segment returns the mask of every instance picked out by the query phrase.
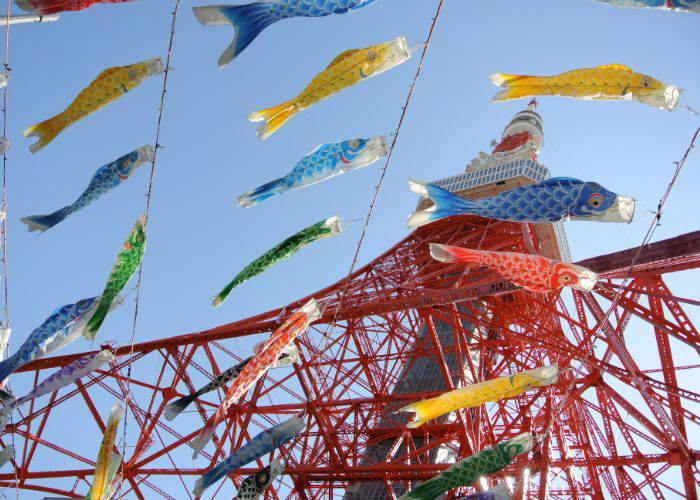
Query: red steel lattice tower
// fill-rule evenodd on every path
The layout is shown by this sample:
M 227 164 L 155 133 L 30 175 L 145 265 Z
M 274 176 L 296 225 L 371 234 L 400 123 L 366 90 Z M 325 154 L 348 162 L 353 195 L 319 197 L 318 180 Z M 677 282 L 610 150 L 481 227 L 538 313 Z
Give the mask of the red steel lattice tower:
M 503 479 L 520 486 L 516 498 L 697 498 L 699 453 L 688 440 L 688 427 L 700 424 L 697 410 L 700 396 L 688 376 L 694 367 L 678 366 L 679 356 L 698 355 L 700 336 L 683 308 L 700 302 L 672 294 L 665 275 L 700 267 L 700 231 L 647 245 L 637 257 L 637 248 L 597 257 L 579 263 L 601 274 L 600 286 L 591 294 L 567 291 L 538 295 L 518 289 L 488 270 L 466 272 L 463 266 L 437 263 L 429 256 L 428 241 L 473 248 L 546 253 L 547 235 L 536 226 L 460 215 L 422 227 L 346 279 L 313 294 L 325 313 L 297 342 L 301 360 L 292 367 L 272 370 L 232 408 L 199 460 L 193 463 L 188 445 L 220 401 L 224 392 L 207 394 L 192 409 L 171 423 L 162 416 L 164 405 L 179 394 L 186 394 L 241 359 L 223 344 L 227 340 L 270 332 L 308 298 L 260 315 L 201 332 L 118 348 L 112 366 L 25 408 L 0 438 L 4 447 L 14 435 L 17 459 L 0 472 L 0 485 L 76 497 L 84 495 L 92 478 L 96 450 L 78 446 L 73 424 L 64 433 L 56 430 L 70 416 L 83 426 L 104 429 L 106 400 L 124 399 L 130 416 L 121 496 L 131 498 L 187 498 L 196 478 L 261 430 L 306 409 L 307 431 L 268 459 L 282 455 L 288 464 L 284 480 L 266 492 L 266 498 L 395 498 L 416 482 L 434 476 L 455 460 L 526 431 L 543 436 L 541 444 L 529 456 L 521 456 L 502 473 L 484 480 L 487 487 Z M 450 388 L 556 362 L 564 371 L 556 385 L 527 392 L 522 396 L 472 409 L 409 431 L 394 409 Z M 37 381 L 81 355 L 44 358 L 22 368 Z M 268 463 L 267 458 L 239 471 L 205 495 L 229 499 L 240 480 Z M 640 367 L 632 353 L 640 343 L 654 355 L 654 366 Z M 451 498 L 481 489 L 479 484 L 451 492 Z M 619 293 L 611 315 L 604 315 Z M 548 234 L 562 244 L 554 229 Z

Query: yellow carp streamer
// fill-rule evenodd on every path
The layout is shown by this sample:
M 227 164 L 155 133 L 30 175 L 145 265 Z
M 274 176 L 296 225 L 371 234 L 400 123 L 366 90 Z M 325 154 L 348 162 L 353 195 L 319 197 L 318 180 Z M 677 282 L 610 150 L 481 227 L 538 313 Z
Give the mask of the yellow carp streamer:
M 275 132 L 291 117 L 319 101 L 337 93 L 367 78 L 377 75 L 398 65 L 411 58 L 411 52 L 404 37 L 400 37 L 392 41 L 364 48 L 348 50 L 340 54 L 329 64 L 325 70 L 318 74 L 298 96 L 277 106 L 252 113 L 248 117 L 251 122 L 265 121 L 258 129 L 257 134 L 260 139 L 264 140 Z
M 110 462 L 113 463 L 112 450 L 115 442 L 116 434 L 121 419 L 124 414 L 124 409 L 116 402 L 112 407 L 107 425 L 105 429 L 95 468 L 93 484 L 90 494 L 90 500 L 102 500 L 105 492 L 109 485 L 108 479 L 110 475 Z
M 656 108 L 672 111 L 677 104 L 681 91 L 678 87 L 666 84 L 649 76 L 638 73 L 626 66 L 617 64 L 612 64 L 590 68 L 578 69 L 553 76 L 536 76 L 514 75 L 498 73 L 491 75 L 490 79 L 496 85 L 507 88 L 494 96 L 492 103 L 533 96 L 552 95 L 591 100 L 635 100 Z
M 416 428 L 428 421 L 445 414 L 460 409 L 476 407 L 486 402 L 494 402 L 519 395 L 532 388 L 547 386 L 556 383 L 559 375 L 559 369 L 557 365 L 551 365 L 521 372 L 507 377 L 501 377 L 467 386 L 463 388 L 444 393 L 437 397 L 425 400 L 405 406 L 398 411 L 403 412 L 416 412 L 413 420 L 407 424 L 407 428 Z
M 26 137 L 39 137 L 38 141 L 30 146 L 30 152 L 35 153 L 51 142 L 55 137 L 69 126 L 125 94 L 135 88 L 147 77 L 160 74 L 165 70 L 161 59 L 157 57 L 134 64 L 125 66 L 108 68 L 100 73 L 71 103 L 64 111 L 38 124 L 29 127 L 22 133 Z

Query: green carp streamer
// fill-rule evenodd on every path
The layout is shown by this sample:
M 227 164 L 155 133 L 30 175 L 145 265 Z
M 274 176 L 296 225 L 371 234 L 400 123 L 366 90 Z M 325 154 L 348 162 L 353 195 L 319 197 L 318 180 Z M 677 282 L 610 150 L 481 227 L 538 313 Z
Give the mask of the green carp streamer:
M 531 433 L 525 433 L 511 439 L 497 444 L 495 448 L 488 448 L 454 464 L 439 475 L 427 481 L 420 486 L 404 495 L 399 500 L 415 499 L 426 500 L 432 500 L 457 487 L 471 485 L 481 477 L 498 472 L 508 466 L 515 456 L 531 451 L 533 440 Z
M 124 244 L 111 271 L 106 285 L 94 314 L 87 323 L 85 338 L 89 340 L 93 339 L 109 311 L 113 301 L 139 267 L 145 248 L 146 239 L 145 224 L 146 219 L 145 215 L 141 215 L 135 225 Z
M 216 295 L 212 299 L 212 306 L 219 307 L 226 299 L 234 288 L 255 276 L 261 274 L 278 262 L 289 257 L 306 245 L 314 241 L 324 238 L 334 236 L 342 232 L 338 216 L 334 216 L 319 222 L 300 231 L 282 242 L 245 267 L 238 275 Z

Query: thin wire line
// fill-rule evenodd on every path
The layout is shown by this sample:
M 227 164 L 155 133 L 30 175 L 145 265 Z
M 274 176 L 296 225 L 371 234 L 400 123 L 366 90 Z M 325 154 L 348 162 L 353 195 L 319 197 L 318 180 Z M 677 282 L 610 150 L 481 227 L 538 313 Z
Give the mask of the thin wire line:
M 4 216 L 0 223 L 0 227 L 2 250 L 2 273 L 4 304 L 4 321 L 2 327 L 10 329 L 10 322 L 8 296 L 7 263 L 7 162 L 7 150 L 3 154 L 2 195 L 0 210 Z M 9 50 L 10 20 L 11 0 L 7 0 L 7 6 L 5 32 L 5 43 L 4 68 L 8 77 L 11 70 L 9 66 Z M 8 84 L 3 88 L 3 105 L 2 109 L 3 119 L 3 138 L 7 138 L 7 114 L 8 92 Z M 19 483 L 17 471 L 16 461 L 14 467 L 16 496 L 19 500 Z M 11 445 L 16 452 L 14 431 L 11 435 Z M 9 338 L 5 348 L 5 352 L 9 351 L 10 343 Z
M 633 271 L 635 265 L 642 252 L 650 242 L 656 230 L 659 226 L 663 213 L 663 208 L 681 172 L 690 153 L 695 147 L 695 142 L 700 132 L 700 127 L 695 132 L 689 145 L 680 161 L 676 162 L 676 169 L 663 195 L 658 203 L 656 217 L 652 220 L 642 241 L 629 265 L 621 286 L 604 316 L 598 320 L 598 324 L 592 334 L 591 349 L 593 349 L 597 340 L 597 335 L 607 322 L 610 316 L 617 306 Z M 542 443 L 551 430 L 553 424 L 564 409 L 568 394 L 572 391 L 577 381 L 577 376 L 573 375 L 568 387 L 563 392 L 564 396 L 552 413 L 544 432 L 538 437 L 538 441 Z M 518 494 L 522 485 L 523 475 L 521 474 L 514 490 L 514 495 Z M 582 365 L 588 365 L 585 360 L 580 360 L 580 365 L 576 370 L 578 375 L 582 372 Z M 534 456 L 530 460 L 526 468 L 530 467 L 534 461 Z
M 2 250 L 4 301 L 4 327 L 10 328 L 8 297 L 7 270 L 7 200 L 6 196 L 7 188 L 7 152 L 3 152 L 3 172 L 1 209 L 4 216 L 1 224 L 2 242 Z M 8 0 L 7 7 L 5 37 L 5 45 L 4 68 L 8 75 L 10 71 L 9 62 L 9 46 L 10 16 L 11 0 Z M 3 88 L 3 139 L 7 137 L 7 114 L 8 92 L 8 84 Z
M 180 4 L 180 0 L 175 0 L 172 16 L 162 88 L 156 125 L 154 151 L 146 194 L 146 201 L 144 229 L 146 233 L 149 219 L 154 177 L 158 151 L 160 148 L 160 137 L 164 106 L 173 47 L 177 16 Z M 130 358 L 133 358 L 139 309 L 143 264 L 143 258 L 139 265 L 137 280 L 135 287 L 136 293 L 130 345 Z M 125 454 L 127 431 L 129 416 L 128 408 L 131 397 L 131 386 L 132 364 L 130 361 L 127 370 L 127 381 L 126 379 L 127 394 L 125 394 L 125 402 L 126 406 L 122 442 L 122 452 L 123 460 L 126 460 Z M 124 474 L 122 474 L 122 481 L 120 484 L 120 495 L 121 497 L 122 487 L 124 480 Z
M 417 81 L 421 74 L 428 50 L 431 41 L 439 18 L 442 11 L 444 0 L 440 0 L 432 20 L 426 41 L 422 44 L 423 47 L 420 59 L 414 76 L 408 91 L 392 140 L 384 165 L 381 170 L 379 179 L 375 187 L 374 193 L 366 214 L 360 237 L 357 243 L 352 262 L 347 275 L 346 280 L 352 275 L 358 262 L 359 254 L 365 238 L 367 229 L 374 210 L 375 205 L 394 152 L 407 112 L 408 107 L 411 102 L 413 94 Z M 324 336 L 324 345 L 328 343 L 330 334 L 336 326 L 337 318 L 346 294 L 348 283 L 346 282 L 341 292 L 332 322 Z

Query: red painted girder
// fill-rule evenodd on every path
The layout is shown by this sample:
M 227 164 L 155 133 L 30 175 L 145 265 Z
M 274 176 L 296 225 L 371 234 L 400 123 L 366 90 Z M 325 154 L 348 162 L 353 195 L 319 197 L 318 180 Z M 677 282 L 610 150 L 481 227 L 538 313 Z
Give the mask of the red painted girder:
M 646 272 L 652 274 L 661 274 L 683 269 L 697 268 L 700 261 L 700 231 L 695 231 L 650 244 L 641 252 L 632 273 Z M 629 265 L 636 254 L 638 247 L 579 261 L 577 264 L 587 267 L 607 277 L 623 277 L 627 274 Z
M 414 296 L 404 298 L 392 296 L 384 300 L 378 296 L 369 298 L 364 305 L 340 309 L 336 318 L 333 307 L 316 323 L 331 324 L 334 318 L 339 321 L 396 311 L 464 301 L 475 298 L 506 293 L 516 289 L 512 284 L 496 279 L 487 283 L 446 290 L 416 290 Z M 289 312 L 309 298 L 304 298 L 287 306 L 247 319 L 200 332 L 135 344 L 133 352 L 149 352 L 154 350 L 215 341 L 271 331 L 281 324 L 285 312 Z M 641 254 L 637 262 L 653 268 L 659 274 L 674 270 L 679 258 L 694 268 L 700 267 L 700 230 L 648 245 Z M 578 263 L 608 277 L 623 272 L 636 254 L 636 248 L 584 260 Z M 19 369 L 17 372 L 64 366 L 85 353 L 39 359 Z M 315 298 L 323 298 L 359 278 L 373 267 L 371 263 L 355 272 L 351 277 L 314 294 Z M 422 234 L 420 228 L 396 247 L 411 241 L 416 246 L 418 237 Z M 117 357 L 131 352 L 132 346 L 121 346 L 116 351 Z M 373 261 L 379 261 L 392 251 Z M 384 293 L 394 294 L 391 289 Z
M 659 402 L 654 396 L 652 391 L 648 384 L 643 380 L 643 376 L 631 355 L 625 347 L 624 340 L 612 326 L 604 317 L 604 312 L 602 308 L 592 296 L 588 294 L 582 294 L 584 303 L 586 303 L 596 319 L 601 323 L 602 329 L 606 334 L 609 341 L 609 345 L 623 365 L 631 374 L 640 394 L 658 421 L 676 440 L 677 444 L 686 458 L 690 458 L 691 452 L 687 442 L 682 434 L 675 424 L 669 417 L 665 410 Z
M 664 333 L 672 336 L 683 342 L 700 353 L 700 336 L 696 331 L 685 329 L 666 320 L 662 310 L 659 315 L 636 302 L 632 301 L 619 294 L 618 305 L 624 308 L 655 327 L 662 330 Z M 614 300 L 618 295 L 617 293 L 604 288 L 599 288 L 596 292 L 610 301 Z M 650 297 L 650 299 L 658 299 L 655 297 Z
M 313 467 L 293 465 L 286 469 L 285 474 L 300 477 L 310 481 L 326 481 L 348 479 L 404 479 L 409 477 L 415 479 L 430 478 L 448 468 L 452 464 L 414 464 L 408 465 L 387 463 L 374 466 L 326 467 Z M 647 464 L 668 463 L 672 465 L 680 465 L 684 459 L 678 451 L 663 454 L 629 455 L 595 457 L 589 460 L 574 458 L 557 458 L 549 460 L 550 468 L 579 467 L 605 467 L 628 466 Z M 27 471 L 27 479 L 92 476 L 95 469 L 73 469 L 57 471 Z M 140 469 L 139 474 L 147 476 L 170 475 L 197 476 L 206 472 L 206 468 L 181 468 L 175 469 L 153 468 Z M 245 467 L 237 470 L 237 475 L 245 476 L 257 472 L 259 468 Z M 1 473 L 0 482 L 15 480 L 13 473 Z M 530 466 L 531 473 L 539 471 L 541 463 L 535 459 Z M 700 460 L 700 450 L 693 451 L 693 460 Z M 521 466 L 525 464 L 524 460 L 520 462 Z

